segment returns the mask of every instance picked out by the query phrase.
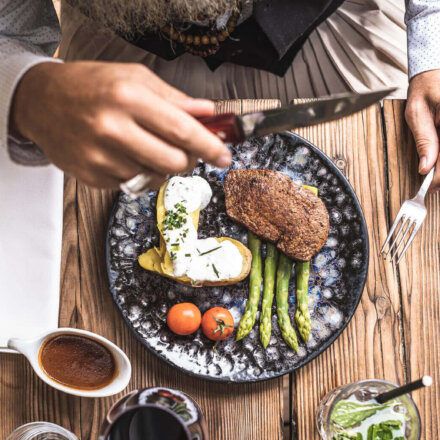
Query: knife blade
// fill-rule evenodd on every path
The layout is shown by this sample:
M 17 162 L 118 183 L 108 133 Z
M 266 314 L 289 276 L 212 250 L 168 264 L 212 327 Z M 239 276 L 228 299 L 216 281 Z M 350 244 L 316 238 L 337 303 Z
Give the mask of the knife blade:
M 331 121 L 350 115 L 370 106 L 384 98 L 395 90 L 395 87 L 361 94 L 351 93 L 339 94 L 299 104 L 295 104 L 280 108 L 241 115 L 230 113 L 219 114 L 212 117 L 200 118 L 199 121 L 209 130 L 221 138 L 224 142 L 239 143 L 250 137 L 270 134 Z

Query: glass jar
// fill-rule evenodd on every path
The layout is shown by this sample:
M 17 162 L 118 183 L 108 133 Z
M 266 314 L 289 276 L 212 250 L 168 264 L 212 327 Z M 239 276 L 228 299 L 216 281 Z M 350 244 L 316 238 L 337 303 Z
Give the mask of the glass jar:
M 16 429 L 8 436 L 6 440 L 79 440 L 75 435 L 58 425 L 52 423 L 39 421 L 26 424 L 21 426 Z
M 375 396 L 398 387 L 396 385 L 380 379 L 371 379 L 340 386 L 330 391 L 321 401 L 317 410 L 317 425 L 318 431 L 323 440 L 332 440 L 336 433 L 334 429 L 335 425 L 332 421 L 332 414 L 336 404 L 342 400 L 352 399 L 355 398 L 358 403 L 371 401 Z M 420 427 L 421 423 L 418 410 L 414 402 L 410 396 L 407 394 L 394 399 L 399 401 L 398 406 L 401 412 L 407 416 L 405 440 L 420 440 Z
M 182 391 L 161 387 L 155 387 L 133 391 L 120 399 L 110 409 L 102 425 L 99 440 L 141 440 L 146 438 L 150 439 L 185 440 L 208 440 L 208 433 L 205 419 L 201 409 L 195 400 Z

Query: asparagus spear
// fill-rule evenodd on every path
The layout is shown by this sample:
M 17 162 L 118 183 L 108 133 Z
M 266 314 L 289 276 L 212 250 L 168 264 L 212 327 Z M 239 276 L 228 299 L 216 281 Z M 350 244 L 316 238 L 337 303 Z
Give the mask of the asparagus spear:
M 297 294 L 296 293 L 297 300 L 297 307 L 295 317 L 299 333 L 304 341 L 307 342 L 309 338 L 311 330 L 311 319 L 308 307 L 309 301 L 308 292 L 308 288 L 310 272 L 310 262 L 296 262 L 296 278 Z M 318 189 L 314 187 L 303 185 L 303 187 L 309 189 L 317 196 L 318 194 Z
M 252 233 L 253 232 L 248 231 L 248 246 L 252 254 L 252 260 L 250 273 L 249 290 L 249 295 L 244 314 L 241 318 L 237 332 L 236 341 L 240 340 L 250 333 L 255 323 L 260 297 L 262 277 L 261 240 Z
M 283 338 L 290 347 L 296 351 L 298 351 L 298 344 L 295 331 L 292 326 L 288 312 L 288 290 L 290 277 L 293 264 L 291 260 L 284 254 L 280 254 L 278 265 L 276 287 L 276 297 L 278 321 L 281 333 Z
M 310 270 L 310 262 L 296 262 L 296 280 L 297 290 L 296 294 L 297 298 L 297 307 L 295 317 L 299 333 L 304 341 L 307 342 L 309 338 L 311 330 L 311 322 L 310 313 L 308 309 L 308 286 Z
M 264 348 L 266 348 L 270 340 L 271 332 L 271 323 L 272 307 L 274 292 L 275 279 L 278 256 L 278 252 L 276 246 L 270 243 L 267 243 L 266 250 L 266 255 L 264 271 L 263 297 L 262 304 L 262 308 L 260 318 L 260 339 Z

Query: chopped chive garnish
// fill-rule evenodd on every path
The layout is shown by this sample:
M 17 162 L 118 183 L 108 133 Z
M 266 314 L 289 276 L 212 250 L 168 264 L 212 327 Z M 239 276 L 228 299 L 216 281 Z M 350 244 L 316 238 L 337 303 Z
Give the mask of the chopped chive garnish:
M 197 247 L 196 249 L 199 254 L 200 254 L 200 251 Z
M 163 230 L 170 229 L 181 228 L 184 223 L 187 223 L 185 216 L 187 214 L 185 206 L 182 205 L 178 203 L 175 206 L 176 210 L 165 210 L 165 218 L 163 222 Z
M 214 264 L 212 264 L 213 269 L 217 277 L 218 279 L 219 277 L 219 273 Z
M 205 255 L 221 248 L 221 246 L 217 246 L 219 247 L 214 248 L 200 254 L 200 256 Z
M 185 254 L 185 257 L 190 257 L 191 255 L 192 254 L 189 253 Z

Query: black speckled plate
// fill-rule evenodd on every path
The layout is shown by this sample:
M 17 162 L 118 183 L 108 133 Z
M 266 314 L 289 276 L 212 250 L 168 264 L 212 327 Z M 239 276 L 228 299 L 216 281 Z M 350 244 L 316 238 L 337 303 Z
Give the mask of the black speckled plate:
M 289 176 L 299 185 L 306 184 L 318 187 L 320 196 L 328 209 L 330 220 L 329 238 L 323 249 L 313 258 L 309 289 L 312 332 L 307 345 L 301 341 L 297 354 L 285 344 L 279 332 L 274 304 L 272 337 L 265 351 L 259 341 L 258 322 L 248 337 L 237 343 L 232 338 L 220 343 L 218 357 L 212 349 L 212 342 L 205 338 L 200 329 L 195 335 L 184 337 L 173 334 L 166 325 L 166 313 L 171 306 L 179 302 L 191 302 L 197 305 L 202 313 L 212 306 L 223 306 L 230 310 L 237 326 L 244 309 L 248 291 L 248 280 L 226 287 L 195 288 L 178 284 L 168 279 L 144 270 L 137 264 L 137 256 L 159 242 L 155 210 L 157 192 L 152 191 L 133 201 L 121 194 L 117 200 L 110 218 L 107 236 L 107 265 L 111 293 L 124 319 L 139 340 L 151 351 L 169 364 L 192 375 L 211 380 L 233 382 L 253 382 L 273 378 L 300 368 L 325 350 L 340 334 L 352 317 L 361 297 L 368 268 L 368 236 L 364 217 L 358 201 L 349 183 L 329 158 L 307 141 L 296 135 L 286 133 L 252 140 L 232 148 L 233 158 L 232 168 L 265 168 L 277 170 Z M 201 163 L 193 173 L 208 179 L 213 191 L 213 197 L 208 207 L 200 213 L 199 237 L 228 236 L 246 243 L 246 230 L 229 219 L 225 211 L 223 183 L 226 171 Z M 290 285 L 289 311 L 293 324 L 295 309 L 295 277 L 293 272 Z

